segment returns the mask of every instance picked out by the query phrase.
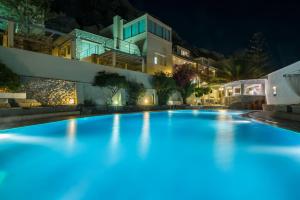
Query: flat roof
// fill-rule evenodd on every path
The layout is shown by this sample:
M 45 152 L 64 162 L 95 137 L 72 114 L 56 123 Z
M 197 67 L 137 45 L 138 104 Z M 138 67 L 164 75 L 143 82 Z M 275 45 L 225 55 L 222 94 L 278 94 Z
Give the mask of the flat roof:
M 230 87 L 239 85 L 244 84 L 264 84 L 266 80 L 267 79 L 249 79 L 247 80 L 240 80 L 227 83 L 222 86 L 226 87 Z

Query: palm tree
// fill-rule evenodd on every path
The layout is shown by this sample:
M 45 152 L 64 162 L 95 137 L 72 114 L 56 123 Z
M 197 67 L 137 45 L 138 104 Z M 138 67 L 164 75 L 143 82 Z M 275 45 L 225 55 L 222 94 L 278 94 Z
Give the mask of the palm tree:
M 233 81 L 247 79 L 253 79 L 262 77 L 265 73 L 262 67 L 252 65 L 247 58 L 246 52 L 245 51 L 241 51 L 226 59 L 220 61 L 216 63 L 216 65 L 219 69 L 219 77 L 227 81 Z

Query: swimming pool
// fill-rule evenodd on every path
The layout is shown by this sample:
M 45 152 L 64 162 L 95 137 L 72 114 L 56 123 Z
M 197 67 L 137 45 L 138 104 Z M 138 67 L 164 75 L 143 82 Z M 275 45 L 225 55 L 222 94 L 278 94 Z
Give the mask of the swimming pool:
M 120 114 L 74 119 L 0 131 L 0 199 L 25 199 L 42 200 L 65 199 L 69 200 L 86 199 L 128 199 L 132 200 L 175 199 L 224 199 L 237 200 L 268 199 L 273 200 L 300 199 L 300 135 L 295 132 L 260 123 L 240 117 L 241 112 L 188 110 L 187 111 L 150 112 L 131 114 Z

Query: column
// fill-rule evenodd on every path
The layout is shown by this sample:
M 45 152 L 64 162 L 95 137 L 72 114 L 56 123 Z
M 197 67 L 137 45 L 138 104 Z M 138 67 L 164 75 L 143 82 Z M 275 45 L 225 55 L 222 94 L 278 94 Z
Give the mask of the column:
M 145 73 L 145 60 L 146 59 L 142 58 L 142 72 Z
M 71 59 L 77 59 L 76 44 L 76 39 L 72 39 L 71 44 Z
M 8 35 L 7 42 L 7 47 L 12 48 L 14 47 L 14 37 L 15 23 L 11 21 L 8 22 L 8 27 L 7 31 Z
M 241 86 L 241 95 L 244 95 L 245 91 L 244 90 L 244 83 L 242 83 Z
M 114 50 L 112 53 L 112 66 L 115 67 L 116 67 L 116 53 Z

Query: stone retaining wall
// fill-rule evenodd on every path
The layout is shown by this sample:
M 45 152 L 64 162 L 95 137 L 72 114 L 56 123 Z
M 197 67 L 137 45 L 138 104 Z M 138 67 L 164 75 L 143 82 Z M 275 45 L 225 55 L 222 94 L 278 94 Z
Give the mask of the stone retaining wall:
M 49 79 L 41 78 L 23 77 L 22 80 L 22 86 L 20 90 L 25 91 L 28 99 L 34 99 L 41 103 L 41 104 L 46 106 L 69 105 L 76 104 L 77 95 L 76 94 L 76 83 L 68 81 L 62 80 Z

